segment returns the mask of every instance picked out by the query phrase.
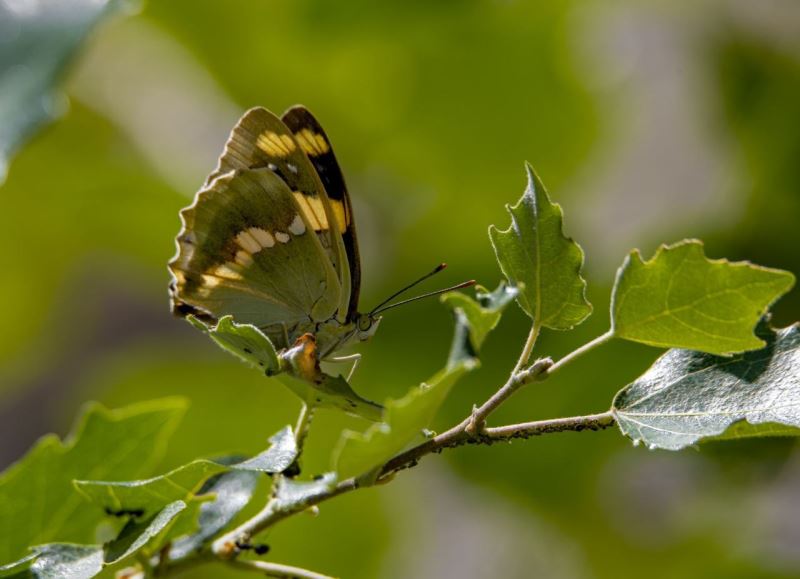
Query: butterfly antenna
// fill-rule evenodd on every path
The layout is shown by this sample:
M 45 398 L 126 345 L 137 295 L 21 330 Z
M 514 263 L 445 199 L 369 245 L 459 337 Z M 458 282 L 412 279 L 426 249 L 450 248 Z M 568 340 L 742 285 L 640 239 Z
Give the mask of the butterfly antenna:
M 442 294 L 448 292 L 472 286 L 476 284 L 476 280 L 470 280 L 456 285 L 417 296 L 388 305 L 385 305 L 406 291 L 428 278 L 443 270 L 447 266 L 442 262 L 436 269 L 395 293 L 375 307 L 368 315 L 372 316 L 390 309 L 422 299 Z
M 420 283 L 442 271 L 447 267 L 447 263 L 441 263 L 431 271 L 408 285 L 397 291 L 380 303 L 370 311 L 368 315 L 373 315 L 385 305 L 397 297 Z

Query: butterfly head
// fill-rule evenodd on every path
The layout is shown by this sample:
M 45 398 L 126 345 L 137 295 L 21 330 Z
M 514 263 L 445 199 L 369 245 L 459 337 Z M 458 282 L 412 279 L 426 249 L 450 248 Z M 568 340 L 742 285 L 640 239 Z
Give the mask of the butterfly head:
M 354 321 L 356 328 L 356 336 L 359 341 L 367 341 L 374 335 L 380 322 L 381 317 L 370 312 L 371 313 L 358 313 Z

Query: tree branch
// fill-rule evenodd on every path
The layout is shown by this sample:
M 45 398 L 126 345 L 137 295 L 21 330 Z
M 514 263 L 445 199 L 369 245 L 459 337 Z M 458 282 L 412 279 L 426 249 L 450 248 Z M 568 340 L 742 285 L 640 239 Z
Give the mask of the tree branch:
M 490 445 L 496 442 L 566 431 L 580 432 L 586 430 L 596 431 L 612 427 L 616 422 L 611 411 L 603 413 L 565 418 L 550 419 L 489 428 L 476 436 L 466 433 L 462 424 L 411 449 L 394 457 L 384 465 L 378 478 L 385 480 L 394 472 L 416 465 L 419 459 L 428 454 L 469 444 L 481 444 Z M 278 502 L 273 499 L 256 515 L 214 542 L 212 550 L 215 556 L 225 560 L 234 560 L 240 552 L 238 545 L 249 542 L 251 538 L 260 532 L 297 513 L 335 497 L 359 488 L 358 480 L 351 478 L 338 483 L 332 490 L 320 494 L 301 504 L 281 508 Z
M 218 557 L 225 559 L 233 559 L 241 552 L 239 545 L 248 543 L 253 536 L 282 520 L 331 498 L 358 488 L 356 480 L 351 478 L 341 482 L 328 492 L 322 493 L 302 503 L 282 507 L 280 502 L 273 497 L 261 511 L 231 531 L 214 541 L 212 545 L 212 552 Z
M 532 366 L 525 370 L 519 371 L 515 370 L 504 385 L 493 394 L 483 405 L 474 409 L 471 415 L 463 426 L 464 430 L 471 435 L 478 434 L 483 429 L 487 417 L 518 390 L 523 386 L 538 379 L 542 375 L 554 364 L 551 358 L 545 358 L 536 361 Z
M 230 565 L 242 569 L 258 572 L 267 577 L 283 579 L 335 579 L 327 575 L 323 575 L 309 570 L 297 567 L 281 564 L 263 561 L 249 560 L 239 560 L 234 559 L 226 561 Z
M 384 477 L 394 472 L 415 465 L 419 459 L 428 454 L 448 448 L 453 448 L 469 444 L 481 444 L 490 445 L 496 442 L 520 438 L 524 438 L 558 432 L 591 430 L 595 431 L 605 429 L 614 425 L 616 421 L 611 411 L 603 413 L 565 418 L 548 419 L 490 428 L 485 428 L 482 432 L 472 435 L 462 428 L 456 427 L 392 458 L 383 468 L 380 476 Z
M 603 413 L 582 416 L 534 421 L 485 429 L 482 438 L 486 439 L 485 443 L 489 443 L 520 438 L 524 439 L 545 434 L 570 431 L 579 432 L 586 430 L 598 431 L 615 426 L 616 420 L 611 410 Z

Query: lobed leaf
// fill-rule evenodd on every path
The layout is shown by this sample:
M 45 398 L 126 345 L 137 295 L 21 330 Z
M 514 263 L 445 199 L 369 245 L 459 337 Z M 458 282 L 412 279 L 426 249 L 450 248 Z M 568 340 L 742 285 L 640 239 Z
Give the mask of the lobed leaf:
M 228 465 L 226 461 L 198 459 L 162 475 L 143 480 L 127 481 L 101 481 L 75 480 L 75 486 L 88 500 L 102 507 L 109 513 L 134 513 L 137 517 L 150 516 L 177 501 L 190 502 L 203 495 L 201 489 L 209 478 L 219 473 L 231 470 L 237 470 L 268 473 L 272 474 L 281 472 L 290 466 L 297 456 L 297 447 L 291 427 L 287 426 L 270 439 L 271 445 L 267 450 L 252 458 Z
M 94 541 L 95 529 L 102 516 L 99 512 L 86 508 L 84 502 L 72 485 L 72 480 L 88 476 L 134 478 L 146 474 L 161 457 L 167 440 L 185 411 L 186 403 L 183 399 L 169 398 L 131 406 L 117 410 L 108 410 L 97 404 L 88 405 L 72 432 L 63 442 L 53 435 L 45 436 L 19 461 L 7 469 L 0 478 L 0 562 L 12 561 L 27 555 L 29 546 L 60 541 L 88 544 Z
M 676 349 L 670 350 L 657 360 L 648 371 L 617 394 L 612 409 L 622 432 L 636 443 L 643 442 L 651 448 L 678 450 L 701 441 L 773 435 L 796 435 L 800 433 L 800 324 L 775 331 L 762 322 L 758 329 L 758 337 L 767 343 L 764 348 L 730 357 L 721 357 L 695 351 Z
M 711 260 L 705 257 L 702 242 L 695 240 L 686 240 L 670 246 L 661 246 L 651 260 L 643 261 L 639 251 L 632 251 L 618 271 L 612 297 L 611 313 L 613 334 L 618 337 L 655 346 L 683 348 L 723 355 L 762 348 L 765 343 L 753 334 L 753 329 L 772 303 L 794 286 L 794 277 L 790 272 L 762 267 L 745 262 L 732 263 L 726 260 Z
M 500 267 L 511 286 L 520 287 L 518 303 L 535 324 L 553 329 L 568 330 L 580 323 L 591 314 L 592 309 L 585 297 L 586 283 L 580 274 L 583 261 L 583 251 L 572 239 L 565 237 L 562 231 L 563 214 L 560 205 L 552 203 L 544 187 L 531 166 L 526 164 L 528 183 L 526 190 L 516 205 L 507 208 L 511 216 L 511 226 L 504 231 L 490 225 L 489 234 Z
M 455 333 L 448 360 L 448 365 L 454 365 L 467 360 L 477 360 L 480 349 L 486 337 L 498 324 L 505 308 L 511 301 L 519 295 L 519 290 L 502 282 L 494 292 L 488 292 L 485 288 L 478 286 L 476 290 L 476 300 L 463 293 L 457 292 L 448 293 L 442 296 L 441 301 L 453 311 L 456 319 Z

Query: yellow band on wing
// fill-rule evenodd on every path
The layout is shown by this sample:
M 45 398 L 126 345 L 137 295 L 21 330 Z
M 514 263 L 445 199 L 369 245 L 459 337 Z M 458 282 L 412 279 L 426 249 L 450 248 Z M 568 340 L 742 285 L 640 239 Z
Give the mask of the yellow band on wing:
M 324 209 L 324 206 L 321 198 L 316 196 L 311 196 L 296 190 L 293 194 L 301 210 L 309 223 L 310 227 L 317 231 L 325 230 L 329 229 L 328 219 Z M 338 200 L 329 200 L 334 218 L 340 233 L 345 231 L 348 225 L 347 218 L 344 206 L 342 202 Z

